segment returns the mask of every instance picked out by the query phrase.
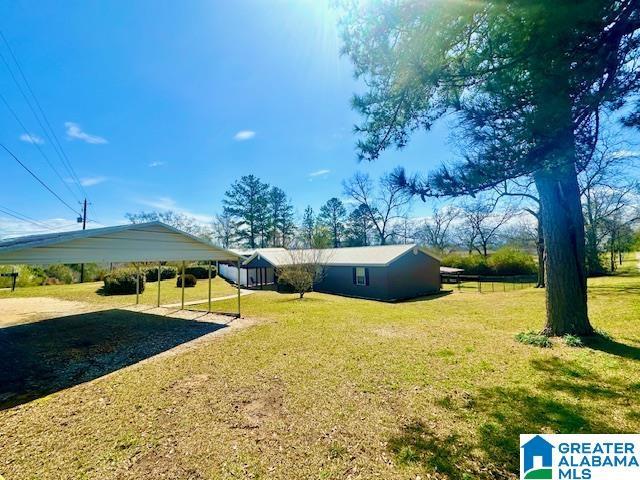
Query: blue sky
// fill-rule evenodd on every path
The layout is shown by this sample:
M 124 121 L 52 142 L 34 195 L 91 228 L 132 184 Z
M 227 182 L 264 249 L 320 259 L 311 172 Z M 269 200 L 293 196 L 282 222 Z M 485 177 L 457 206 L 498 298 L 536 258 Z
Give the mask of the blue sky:
M 105 224 L 122 223 L 125 212 L 170 208 L 206 219 L 221 210 L 222 194 L 235 179 L 250 172 L 286 190 L 300 213 L 308 203 L 316 209 L 331 196 L 341 195 L 341 181 L 359 169 L 377 175 L 400 164 L 413 169 L 433 165 L 448 157 L 446 128 L 441 127 L 428 136 L 421 135 L 403 152 L 389 152 L 376 164 L 357 164 L 352 129 L 358 118 L 350 107 L 350 96 L 359 89 L 348 60 L 339 56 L 340 43 L 334 15 L 322 1 L 307 0 L 169 1 L 102 2 L 58 1 L 3 2 L 0 25 L 92 202 L 89 216 Z M 0 79 L 3 95 L 28 129 L 21 128 L 4 104 L 0 104 L 1 141 L 74 207 L 78 203 L 29 140 L 44 140 L 39 144 L 66 180 L 63 168 L 4 65 L 0 61 Z M 55 225 L 74 221 L 72 213 L 36 182 L 2 151 L 3 192 L 0 206 Z M 0 228 L 11 233 L 34 225 L 21 225 L 5 216 Z M 0 44 L 0 53 L 9 60 L 7 47 Z

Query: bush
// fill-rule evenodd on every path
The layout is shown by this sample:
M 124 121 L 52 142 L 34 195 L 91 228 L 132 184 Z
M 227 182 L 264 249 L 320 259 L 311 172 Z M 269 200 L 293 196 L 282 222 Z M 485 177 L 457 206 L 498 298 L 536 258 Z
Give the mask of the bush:
M 537 265 L 532 256 L 525 252 L 516 248 L 510 247 L 504 247 L 499 249 L 489 257 L 488 264 L 494 274 L 499 275 L 530 275 L 537 273 Z
M 190 266 L 185 268 L 185 274 L 190 274 L 194 276 L 198 279 L 208 279 L 208 266 Z M 216 269 L 213 265 L 211 268 L 211 277 L 214 278 L 218 274 Z
M 136 287 L 137 271 L 134 269 L 118 269 L 105 276 L 104 281 L 104 292 L 108 295 L 136 294 Z M 139 293 L 144 292 L 146 280 L 144 275 L 140 275 Z
M 440 263 L 444 266 L 464 269 L 464 274 L 473 275 L 489 275 L 493 273 L 487 262 L 487 260 L 484 256 L 477 254 L 464 255 L 457 253 L 453 253 L 444 257 Z
M 566 345 L 570 347 L 583 347 L 584 345 L 582 339 L 578 336 L 568 334 L 563 337 L 563 338 Z
M 185 288 L 195 287 L 197 283 L 197 280 L 195 276 L 191 274 L 185 274 L 184 277 L 184 284 Z M 178 275 L 176 286 L 180 288 L 182 287 L 182 275 L 180 275 L 179 277 Z
M 102 281 L 104 277 L 108 272 L 108 270 L 104 268 L 105 267 L 95 263 L 86 263 L 84 266 L 84 282 L 89 282 Z M 82 267 L 81 264 L 71 264 L 70 267 L 75 273 L 75 277 L 79 280 Z
M 161 271 L 161 280 L 164 280 L 176 278 L 177 274 L 177 268 L 170 266 L 162 266 Z M 156 282 L 158 279 L 158 267 L 153 267 L 146 270 L 145 277 L 147 282 Z
M 446 256 L 442 259 L 442 265 L 445 266 L 464 269 L 464 274 L 473 275 L 528 275 L 537 273 L 537 265 L 532 256 L 525 252 L 516 248 L 510 247 L 503 247 L 498 250 L 487 258 L 479 254 L 471 254 L 465 255 L 457 253 L 453 253 Z
M 45 268 L 44 272 L 47 278 L 52 278 L 58 280 L 60 284 L 69 284 L 73 283 L 74 278 L 74 274 L 73 270 L 69 267 L 65 265 L 59 264 L 53 264 Z
M 17 272 L 18 276 L 16 280 L 16 287 L 24 287 L 42 285 L 46 280 L 48 276 L 44 273 L 44 269 L 40 266 L 22 265 L 16 266 L 4 265 L 0 265 L 0 273 L 6 273 Z M 4 288 L 11 287 L 13 280 L 11 277 L 0 277 L 0 288 Z
M 535 346 L 543 348 L 551 348 L 552 344 L 550 340 L 547 336 L 543 335 L 531 330 L 519 333 L 515 336 L 515 340 L 521 343 Z

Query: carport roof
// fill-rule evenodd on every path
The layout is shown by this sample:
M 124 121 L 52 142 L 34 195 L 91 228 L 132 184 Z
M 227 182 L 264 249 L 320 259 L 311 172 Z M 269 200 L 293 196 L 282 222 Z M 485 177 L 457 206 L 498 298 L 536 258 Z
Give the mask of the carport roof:
M 29 236 L 0 241 L 0 264 L 30 264 L 112 262 L 206 260 L 220 261 L 239 260 L 239 255 L 216 246 L 204 240 L 160 222 L 141 223 L 94 229 Z

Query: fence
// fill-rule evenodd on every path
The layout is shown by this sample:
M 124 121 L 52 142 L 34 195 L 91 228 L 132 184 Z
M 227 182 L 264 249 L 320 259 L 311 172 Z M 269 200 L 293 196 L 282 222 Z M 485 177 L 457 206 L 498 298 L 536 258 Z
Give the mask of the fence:
M 441 274 L 442 285 L 451 285 L 453 290 L 461 292 L 476 292 L 481 293 L 504 292 L 534 287 L 537 283 L 537 275 L 490 276 L 455 274 Z

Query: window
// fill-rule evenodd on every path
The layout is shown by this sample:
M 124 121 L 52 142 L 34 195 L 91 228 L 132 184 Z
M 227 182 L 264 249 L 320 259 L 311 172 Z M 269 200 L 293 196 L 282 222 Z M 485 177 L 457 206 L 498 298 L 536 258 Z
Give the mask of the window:
M 366 269 L 363 267 L 356 267 L 355 269 L 356 285 L 365 285 L 367 284 L 366 273 Z

